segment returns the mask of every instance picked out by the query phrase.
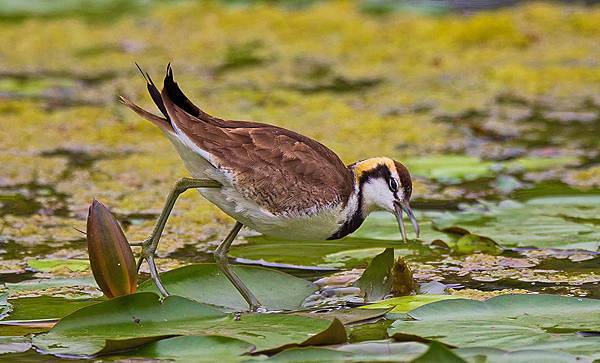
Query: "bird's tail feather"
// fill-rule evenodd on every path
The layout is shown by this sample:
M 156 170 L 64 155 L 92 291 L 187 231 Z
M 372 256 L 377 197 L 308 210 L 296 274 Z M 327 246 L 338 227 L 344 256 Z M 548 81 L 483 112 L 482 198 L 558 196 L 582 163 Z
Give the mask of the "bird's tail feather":
M 202 110 L 198 107 L 182 92 L 174 78 L 170 62 L 167 67 L 164 83 L 163 93 L 169 98 L 169 100 L 189 114 L 203 121 L 208 122 L 215 120 L 215 118 Z
M 201 110 L 189 100 L 181 90 L 175 80 L 170 62 L 167 67 L 162 94 L 158 89 L 147 72 L 143 71 L 139 64 L 135 63 L 146 82 L 148 91 L 153 101 L 164 117 L 161 117 L 143 109 L 125 97 L 120 97 L 120 102 L 127 106 L 143 118 L 147 119 L 165 131 L 174 133 L 173 122 L 170 117 L 165 106 L 165 100 L 174 104 L 186 112 L 202 121 L 211 123 L 219 120 Z
M 164 131 L 173 133 L 175 132 L 171 124 L 168 119 L 159 116 L 145 110 L 134 103 L 126 97 L 120 96 L 119 99 L 120 102 L 135 112 L 140 116 L 145 119 L 151 122 L 160 128 Z

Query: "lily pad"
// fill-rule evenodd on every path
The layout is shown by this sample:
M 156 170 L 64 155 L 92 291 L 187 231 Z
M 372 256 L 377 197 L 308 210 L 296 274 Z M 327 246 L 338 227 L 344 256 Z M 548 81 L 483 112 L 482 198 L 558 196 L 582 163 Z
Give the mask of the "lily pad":
M 483 302 L 471 300 L 448 300 L 432 303 L 410 311 L 407 315 L 411 320 L 398 320 L 392 324 L 387 332 L 397 340 L 437 340 L 446 344 L 462 348 L 473 347 L 489 347 L 513 350 L 527 348 L 544 343 L 552 344 L 553 350 L 577 353 L 584 348 L 599 347 L 600 336 L 582 336 L 575 334 L 580 331 L 595 332 L 600 331 L 600 301 L 596 300 L 552 295 L 502 295 Z M 577 349 L 572 345 L 578 342 Z
M 323 268 L 345 268 L 366 267 L 368 261 L 388 248 L 393 248 L 396 256 L 403 256 L 416 254 L 425 255 L 432 252 L 429 247 L 418 241 L 403 242 L 395 219 L 391 214 L 381 213 L 374 213 L 367 221 L 374 216 L 380 217 L 391 227 L 390 232 L 382 232 L 380 222 L 372 226 L 364 226 L 356 232 L 357 237 L 347 237 L 341 240 L 325 241 L 300 241 L 281 239 L 262 236 L 246 238 L 247 244 L 232 247 L 231 256 L 258 263 L 274 263 L 304 268 L 318 267 Z M 442 236 L 446 235 L 431 228 L 425 228 L 424 234 L 428 237 L 437 235 Z M 388 231 L 388 225 L 384 229 Z M 373 235 L 372 239 L 367 236 Z
M 412 174 L 447 183 L 455 183 L 465 180 L 473 180 L 485 177 L 490 177 L 494 175 L 491 168 L 495 163 L 483 161 L 475 157 L 460 155 L 436 155 L 427 157 L 408 159 L 404 162 L 410 170 Z
M 459 155 L 433 155 L 425 157 L 408 159 L 405 162 L 413 174 L 446 183 L 457 183 L 463 181 L 469 181 L 487 177 L 492 177 L 499 171 L 505 169 L 509 171 L 537 171 L 549 169 L 555 167 L 577 164 L 580 161 L 575 157 L 570 156 L 556 157 L 525 157 L 506 162 L 497 162 L 485 161 L 473 156 Z
M 413 363 L 428 363 L 432 362 L 441 363 L 466 363 L 466 361 L 457 355 L 445 346 L 443 344 L 433 341 L 430 345 L 429 349 L 421 356 L 413 361 Z
M 248 304 L 215 264 L 196 264 L 183 267 L 161 274 L 161 279 L 167 290 L 172 294 L 209 304 L 224 307 L 229 310 L 248 310 Z M 269 309 L 276 310 L 290 310 L 299 308 L 305 298 L 317 290 L 317 286 L 310 282 L 279 271 L 253 266 L 233 266 L 233 270 L 238 274 L 240 278 L 257 297 L 262 304 Z M 153 281 L 149 280 L 140 285 L 139 291 L 157 291 Z
M 379 255 L 375 256 L 362 275 L 353 285 L 359 287 L 364 294 L 367 301 L 379 300 L 391 292 L 392 284 L 392 279 L 391 272 L 394 261 L 394 250 L 391 248 L 387 248 Z
M 243 355 L 250 352 L 255 349 L 254 345 L 238 339 L 220 336 L 181 336 L 161 340 L 145 345 L 130 354 L 136 357 L 146 357 L 150 358 L 182 360 L 198 362 L 238 362 L 249 358 Z
M 464 299 L 461 297 L 450 295 L 442 295 L 427 294 L 423 295 L 405 296 L 391 298 L 359 307 L 362 309 L 390 309 L 387 314 L 401 314 L 406 313 L 419 307 L 434 302 L 453 299 Z
M 138 293 L 117 298 L 79 310 L 63 319 L 47 333 L 35 336 L 33 342 L 36 347 L 44 352 L 54 354 L 93 355 L 102 352 L 134 347 L 166 336 L 183 335 L 187 331 L 192 331 L 192 327 L 206 329 L 223 322 L 228 319 L 227 315 L 214 308 L 183 298 L 175 296 L 167 298 L 161 305 L 158 295 L 151 293 Z
M 435 225 L 442 230 L 451 227 L 458 227 L 479 235 L 489 237 L 504 246 L 528 246 L 567 249 L 581 248 L 595 251 L 600 245 L 600 230 L 598 226 L 598 217 L 600 213 L 600 195 L 589 195 L 585 196 L 553 197 L 534 198 L 525 202 L 505 201 L 498 204 L 487 204 L 479 206 L 474 206 L 464 211 L 452 213 L 448 212 L 435 219 Z
M 434 245 L 443 246 L 451 249 L 454 254 L 467 255 L 478 253 L 484 253 L 492 255 L 497 255 L 503 252 L 503 248 L 490 238 L 469 233 L 460 229 L 447 228 L 442 230 L 451 235 L 443 241 L 437 240 L 432 242 Z
M 79 272 L 88 270 L 90 266 L 89 260 L 65 259 L 33 259 L 27 261 L 28 267 L 41 272 L 51 272 L 59 270 L 67 270 L 71 272 Z
M 503 166 L 510 170 L 537 171 L 553 168 L 576 164 L 579 162 L 578 158 L 571 156 L 562 156 L 560 157 L 525 157 L 521 158 L 511 161 L 503 163 Z
M 402 241 L 402 236 L 400 232 L 396 218 L 391 213 L 383 212 L 375 212 L 370 214 L 357 231 L 352 234 L 352 237 L 379 240 L 383 240 Z M 421 230 L 421 234 L 429 239 L 444 235 L 432 228 L 431 221 L 427 214 L 417 210 L 415 210 L 415 215 L 419 221 L 419 225 Z M 411 238 L 410 228 L 409 230 L 408 237 Z
M 543 363 L 547 362 L 560 363 L 579 363 L 590 362 L 592 361 L 583 357 L 563 352 L 559 352 L 548 350 L 533 349 L 529 348 L 524 350 L 509 351 L 493 348 L 461 348 L 453 351 L 469 362 L 503 363 L 505 362 L 518 363 L 531 363 L 536 362 Z
M 247 238 L 248 243 L 233 247 L 230 255 L 259 263 L 263 262 L 285 264 L 298 267 L 343 268 L 365 267 L 368 260 L 380 253 L 386 248 L 393 248 L 398 255 L 409 255 L 417 252 L 425 254 L 430 249 L 419 242 L 403 243 L 394 218 L 389 216 L 395 225 L 396 237 L 392 239 L 379 238 L 375 239 L 347 237 L 341 240 L 319 241 L 300 241 L 279 239 L 261 236 Z M 377 228 L 372 229 L 377 234 Z
M 279 353 L 267 360 L 269 362 L 285 363 L 306 362 L 330 362 L 334 363 L 341 362 L 411 362 L 416 358 L 420 356 L 427 350 L 427 345 L 413 342 L 397 343 L 386 341 L 378 341 L 352 344 L 340 346 L 336 349 L 311 347 L 290 349 Z
M 39 297 L 31 297 L 11 299 L 14 309 L 5 321 L 21 321 L 28 320 L 51 319 L 59 319 L 72 313 L 84 307 L 95 304 L 102 300 L 96 299 L 68 299 L 59 297 L 41 296 Z
M 28 351 L 31 347 L 31 339 L 27 337 L 21 336 L 0 336 L 0 355 L 11 353 L 18 353 Z
M 84 308 L 64 318 L 47 333 L 34 336 L 33 343 L 35 347 L 44 353 L 87 356 L 131 349 L 164 338 L 181 335 L 221 335 L 244 340 L 256 346 L 257 350 L 272 350 L 286 345 L 301 344 L 329 331 L 336 323 L 321 319 L 289 314 L 254 314 L 235 316 L 226 314 L 210 306 L 178 296 L 169 296 L 161 303 L 157 294 L 142 292 L 116 298 Z M 345 335 L 321 340 L 321 344 L 338 344 L 346 339 Z
M 75 297 L 88 296 L 98 296 L 102 294 L 98 289 L 96 283 L 92 277 L 82 277 L 80 278 L 56 278 L 48 279 L 48 278 L 28 280 L 16 283 L 6 283 L 4 285 L 11 298 L 24 296 L 29 297 L 46 295 Z
M 8 295 L 9 294 L 4 293 L 0 294 L 0 319 L 1 319 L 7 316 L 12 310 L 13 309 L 11 304 L 10 304 L 7 299 Z

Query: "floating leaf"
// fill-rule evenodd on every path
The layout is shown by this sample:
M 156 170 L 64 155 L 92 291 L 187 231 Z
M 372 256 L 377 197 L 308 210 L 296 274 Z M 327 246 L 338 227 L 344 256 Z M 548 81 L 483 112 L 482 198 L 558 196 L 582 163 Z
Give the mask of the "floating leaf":
M 5 317 L 13 310 L 12 306 L 8 301 L 7 299 L 8 295 L 7 293 L 3 293 L 1 294 L 0 295 L 0 319 L 4 318 Z
M 248 308 L 248 304 L 215 264 L 204 263 L 186 266 L 161 274 L 161 279 L 166 288 L 171 294 L 181 296 L 201 302 L 224 307 L 230 310 L 242 311 Z M 232 266 L 233 269 L 264 306 L 273 310 L 290 310 L 299 308 L 305 298 L 317 290 L 317 286 L 310 282 L 279 271 L 253 266 Z M 139 288 L 140 291 L 157 291 L 153 282 L 149 280 L 141 284 Z
M 394 263 L 394 252 L 393 248 L 387 248 L 382 253 L 375 256 L 362 275 L 354 284 L 362 290 L 366 297 L 367 301 L 379 300 L 391 292 L 392 282 L 391 270 Z
M 342 362 L 346 363 L 359 362 L 411 362 L 416 358 L 423 354 L 428 348 L 425 344 L 410 342 L 403 343 L 383 342 L 366 342 L 339 346 L 337 349 L 327 348 L 319 348 L 313 347 L 289 349 L 275 355 L 266 361 L 271 362 L 284 363 L 327 362 L 335 363 Z
M 100 302 L 100 300 L 88 299 L 68 299 L 60 297 L 41 296 L 39 297 L 30 297 L 14 299 L 11 300 L 15 310 L 9 315 L 7 320 L 15 321 L 16 320 L 59 319 L 76 311 L 84 307 Z
M 468 231 L 453 227 L 441 230 L 444 232 L 458 236 L 455 238 L 451 238 L 454 236 L 451 236 L 443 241 L 437 240 L 431 243 L 438 245 L 442 244 L 446 247 L 452 250 L 453 253 L 463 255 L 468 255 L 476 253 L 484 253 L 492 255 L 497 255 L 503 252 L 503 248 L 490 238 L 470 233 Z
M 431 179 L 446 183 L 457 183 L 461 181 L 468 181 L 486 177 L 491 177 L 495 175 L 497 171 L 504 169 L 511 171 L 536 171 L 549 169 L 555 167 L 560 167 L 578 163 L 578 158 L 569 156 L 559 157 L 526 157 L 507 162 L 496 162 L 484 161 L 476 157 L 461 155 L 434 155 L 425 157 L 406 159 L 405 163 L 410 170 L 412 174 L 422 176 Z
M 387 313 L 391 308 L 387 308 L 366 310 L 361 307 L 357 308 L 339 308 L 326 311 L 317 310 L 315 311 L 306 311 L 294 312 L 294 315 L 313 317 L 330 320 L 337 319 L 344 324 L 353 324 L 359 322 L 372 320 L 381 317 Z
M 55 354 L 91 355 L 112 350 L 112 346 L 119 345 L 120 349 L 131 348 L 170 335 L 181 335 L 188 331 L 192 331 L 191 327 L 200 328 L 209 328 L 228 319 L 226 315 L 216 309 L 177 296 L 169 297 L 161 305 L 158 295 L 151 293 L 138 293 L 113 299 L 81 309 L 64 318 L 52 329 L 48 333 L 35 336 L 33 341 L 35 346 L 45 352 Z M 136 340 L 141 338 L 147 339 L 141 342 Z M 123 344 L 114 344 L 118 342 Z
M 89 209 L 87 224 L 87 238 L 90 263 L 94 277 L 99 286 L 106 296 L 110 298 L 136 292 L 136 277 L 137 273 L 135 260 L 130 246 L 117 220 L 103 204 L 94 199 Z
M 432 341 L 430 345 L 428 350 L 421 356 L 413 361 L 413 363 L 429 363 L 433 362 L 440 363 L 466 363 L 466 361 L 457 355 L 449 349 L 444 345 L 436 341 Z
M 595 251 L 600 245 L 600 231 L 595 222 L 600 214 L 600 195 L 588 195 L 586 196 L 552 197 L 536 198 L 523 203 L 514 201 L 507 201 L 497 204 L 489 204 L 454 213 L 448 212 L 435 219 L 435 225 L 442 230 L 452 227 L 459 227 L 477 235 L 489 237 L 504 246 L 524 246 L 547 247 L 566 249 L 580 248 Z
M 434 302 L 451 299 L 464 299 L 461 297 L 450 295 L 441 295 L 428 294 L 424 295 L 420 295 L 396 297 L 384 300 L 371 304 L 360 307 L 362 309 L 390 309 L 387 314 L 401 314 L 406 313 L 421 306 Z
M 372 239 L 373 242 L 386 243 L 383 241 L 402 241 L 402 237 L 399 232 L 396 218 L 392 214 L 384 212 L 374 212 L 369 216 L 357 231 L 352 234 L 353 238 L 365 238 Z M 436 239 L 446 239 L 447 235 L 433 228 L 430 218 L 429 213 L 425 213 L 416 211 L 417 218 L 421 229 L 421 240 L 430 241 Z M 424 253 L 428 252 L 427 246 L 420 242 L 413 243 L 409 240 L 408 244 L 403 242 L 393 246 L 396 253 L 403 251 L 402 255 L 414 252 Z M 350 239 L 343 239 L 346 241 Z
M 63 319 L 47 333 L 35 336 L 34 345 L 43 352 L 54 354 L 85 355 L 105 354 L 134 348 L 150 342 L 172 336 L 183 335 L 218 335 L 241 339 L 255 345 L 257 350 L 272 350 L 292 344 L 303 344 L 323 332 L 330 331 L 335 323 L 326 320 L 288 314 L 248 314 L 237 317 L 226 314 L 210 306 L 178 296 L 169 296 L 160 304 L 158 294 L 142 292 L 116 298 L 81 309 Z M 344 335 L 321 340 L 322 344 L 337 344 L 346 339 Z
M 416 339 L 437 340 L 446 344 L 462 348 L 484 346 L 505 349 L 522 349 L 544 343 L 553 344 L 556 350 L 577 353 L 572 347 L 575 341 L 579 343 L 577 350 L 581 350 L 581 345 L 598 348 L 600 341 L 600 336 L 582 337 L 574 333 L 581 331 L 600 331 L 600 300 L 587 299 L 552 295 L 502 295 L 483 302 L 471 300 L 445 300 L 423 306 L 409 312 L 408 317 L 415 320 L 396 320 L 387 332 L 397 340 L 412 340 Z
M 397 227 L 397 222 L 391 217 L 395 224 L 397 239 L 391 240 L 360 238 L 347 237 L 340 241 L 333 240 L 325 241 L 300 241 L 274 238 L 262 236 L 246 238 L 247 244 L 232 247 L 231 256 L 259 262 L 279 263 L 305 267 L 344 268 L 364 267 L 367 261 L 380 253 L 386 248 L 394 248 L 396 252 L 404 255 L 413 253 L 417 251 L 428 251 L 428 247 L 424 246 L 419 242 L 411 244 L 403 243 Z
M 516 363 L 546 362 L 559 363 L 580 363 L 588 361 L 585 357 L 573 355 L 568 353 L 549 350 L 532 349 L 531 347 L 527 347 L 527 349 L 514 351 L 509 351 L 493 348 L 482 347 L 480 348 L 462 348 L 454 350 L 455 353 L 470 362 L 501 363 L 507 362 Z
M 28 351 L 31 347 L 31 340 L 29 337 L 19 336 L 0 336 L 0 356 L 9 353 L 18 353 Z
M 67 270 L 71 272 L 79 272 L 88 270 L 90 266 L 90 262 L 88 260 L 66 259 L 32 259 L 27 261 L 27 266 L 37 271 L 44 272 L 50 272 L 62 270 Z
M 347 334 L 344 326 L 341 321 L 335 318 L 327 328 L 305 340 L 295 343 L 291 343 L 275 347 L 276 348 L 258 350 L 261 353 L 268 353 L 268 354 L 296 347 L 313 346 L 325 345 L 342 344 L 347 342 Z
M 81 278 L 54 278 L 34 279 L 16 283 L 6 283 L 5 286 L 11 297 L 26 295 L 28 297 L 42 295 L 75 295 L 79 296 L 84 295 L 96 295 L 98 292 L 98 288 L 96 283 L 93 278 L 83 277 Z
M 494 163 L 483 161 L 475 157 L 459 155 L 436 155 L 424 157 L 408 159 L 404 161 L 412 174 L 443 182 L 454 183 L 464 180 L 473 180 L 484 177 L 490 177 L 494 175 L 491 168 Z
M 562 156 L 560 157 L 525 157 L 521 158 L 511 161 L 503 163 L 504 167 L 510 170 L 513 169 L 517 170 L 530 171 L 537 171 L 577 164 L 579 162 L 578 158 L 571 156 Z
M 161 340 L 145 345 L 131 353 L 132 356 L 162 359 L 167 359 L 184 360 L 198 362 L 238 362 L 250 358 L 242 355 L 250 352 L 255 349 L 254 345 L 238 339 L 220 336 L 180 336 Z

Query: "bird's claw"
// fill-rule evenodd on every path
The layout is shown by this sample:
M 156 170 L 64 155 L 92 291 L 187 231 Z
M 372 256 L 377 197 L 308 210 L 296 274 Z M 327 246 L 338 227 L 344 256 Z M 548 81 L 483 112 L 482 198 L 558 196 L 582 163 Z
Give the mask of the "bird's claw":
M 137 265 L 137 269 L 138 273 L 143 262 L 147 261 L 151 277 L 160 293 L 164 298 L 170 295 L 162 283 L 159 276 L 159 272 L 154 261 L 155 254 L 157 246 L 157 241 L 155 241 L 153 236 L 152 236 L 138 244 L 142 247 L 141 254 L 138 261 Z

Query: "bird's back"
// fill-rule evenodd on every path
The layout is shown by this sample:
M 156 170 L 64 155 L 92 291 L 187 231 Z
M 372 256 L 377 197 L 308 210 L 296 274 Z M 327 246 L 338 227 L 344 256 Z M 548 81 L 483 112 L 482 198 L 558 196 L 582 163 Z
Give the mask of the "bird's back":
M 283 216 L 289 215 L 314 214 L 325 208 L 335 208 L 344 207 L 353 191 L 354 183 L 352 174 L 335 153 L 317 141 L 292 131 L 275 126 L 256 122 L 225 120 L 209 115 L 191 102 L 179 88 L 169 67 L 164 82 L 164 87 L 160 94 L 148 76 L 148 88 L 153 99 L 163 114 L 164 119 L 152 114 L 152 122 L 157 123 L 156 117 L 163 120 L 159 125 L 175 145 L 194 177 L 210 177 L 218 180 L 234 190 L 250 202 L 274 215 Z M 129 106 L 147 119 L 151 118 L 138 108 L 127 100 Z M 206 160 L 212 171 L 202 165 L 202 160 Z M 197 175 L 206 170 L 206 175 Z

